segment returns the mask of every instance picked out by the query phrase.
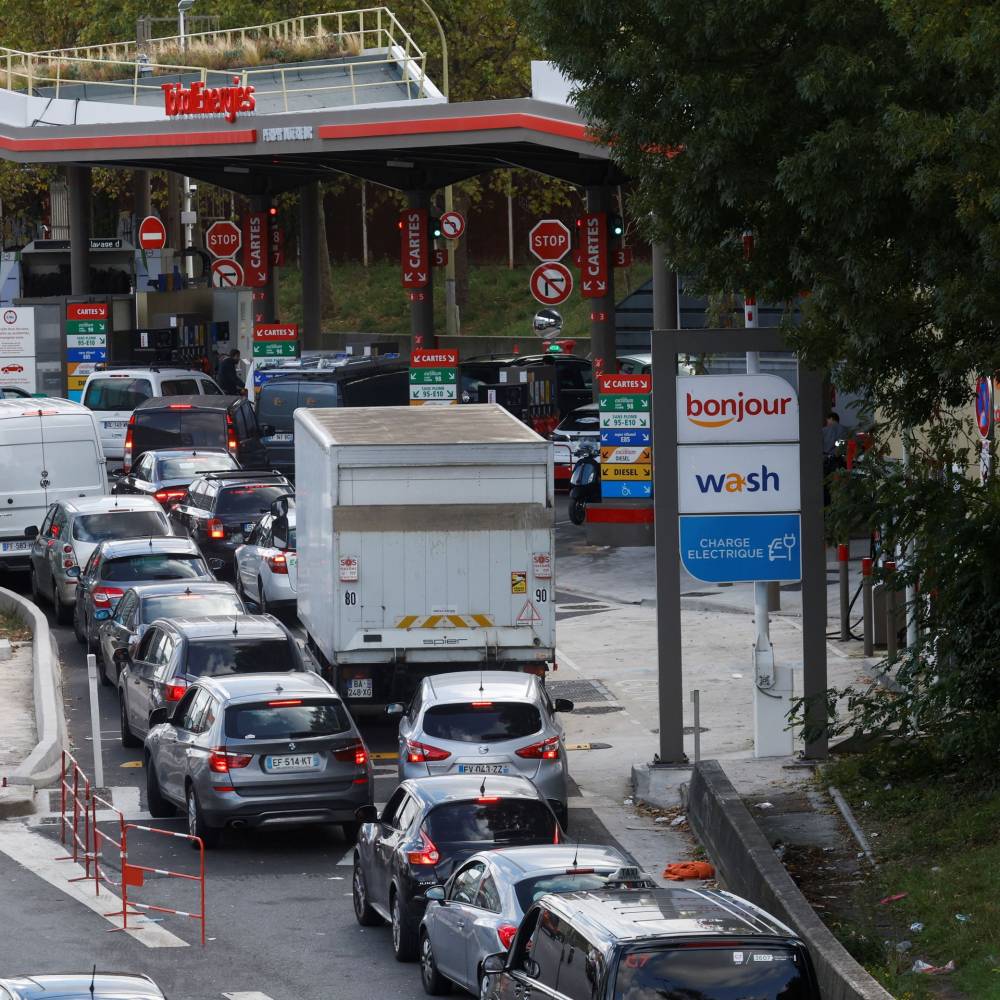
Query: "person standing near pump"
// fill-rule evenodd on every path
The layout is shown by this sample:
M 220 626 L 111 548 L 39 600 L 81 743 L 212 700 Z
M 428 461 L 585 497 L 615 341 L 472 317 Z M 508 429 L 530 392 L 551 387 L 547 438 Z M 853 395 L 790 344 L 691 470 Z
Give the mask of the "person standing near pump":
M 838 412 L 830 410 L 827 414 L 822 433 L 822 442 L 824 458 L 828 459 L 834 456 L 836 452 L 837 442 L 843 439 L 846 433 L 840 422 Z
M 239 349 L 234 349 L 220 362 L 218 381 L 225 395 L 241 395 L 245 386 L 239 374 L 240 354 Z

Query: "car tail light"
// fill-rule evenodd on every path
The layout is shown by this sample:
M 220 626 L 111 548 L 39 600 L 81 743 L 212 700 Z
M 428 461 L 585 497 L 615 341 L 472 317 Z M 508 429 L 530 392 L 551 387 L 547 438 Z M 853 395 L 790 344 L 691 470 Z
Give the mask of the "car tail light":
M 238 450 L 238 441 L 236 436 L 235 429 L 231 415 L 227 414 L 226 420 L 227 422 L 227 448 L 235 455 Z
M 559 737 L 552 737 L 545 740 L 519 749 L 515 751 L 516 755 L 522 758 L 529 759 L 535 759 L 554 760 L 559 758 Z
M 286 556 L 282 553 L 278 553 L 267 557 L 267 563 L 272 572 L 279 575 L 288 575 L 288 568 Z
M 93 594 L 93 603 L 98 607 L 103 609 L 108 608 L 117 603 L 124 594 L 123 589 L 112 587 L 101 586 L 94 589 Z
M 186 410 L 192 408 L 192 404 L 169 404 L 168 408 L 172 410 Z
M 207 523 L 206 527 L 209 538 L 216 539 L 221 539 L 225 537 L 225 529 L 222 521 L 216 518 L 212 518 Z
M 154 498 L 162 504 L 179 501 L 187 495 L 187 489 L 160 489 L 154 493 Z
M 368 751 L 360 740 L 334 752 L 334 756 L 337 761 L 352 761 L 357 766 L 366 766 L 368 759 Z
M 501 796 L 481 796 L 476 799 L 477 804 L 494 804 L 501 801 Z
M 553 844 L 558 844 L 561 842 L 560 835 L 560 827 L 557 821 L 554 827 Z
M 406 740 L 406 760 L 411 763 L 422 763 L 445 760 L 451 756 L 450 752 L 413 740 Z
M 272 700 L 267 703 L 269 707 L 279 707 L 300 706 L 303 704 L 302 699 L 285 699 L 281 700 Z
M 517 931 L 517 926 L 510 924 L 504 924 L 497 927 L 497 935 L 501 945 L 504 950 L 509 950 Z
M 128 425 L 124 444 L 123 463 L 123 473 L 127 475 L 130 471 L 132 458 L 134 434 L 135 417 L 134 413 L 130 418 Z
M 493 703 L 489 701 L 474 701 L 471 703 L 471 707 L 476 708 L 487 708 L 492 707 Z
M 227 751 L 223 748 L 218 747 L 211 750 L 209 757 L 209 767 L 212 772 L 219 773 L 228 773 L 231 769 L 243 768 L 247 767 L 253 759 L 251 754 L 243 754 Z
M 411 865 L 432 866 L 437 864 L 440 859 L 440 855 L 436 847 L 424 831 L 420 830 L 421 846 L 421 850 L 407 851 L 407 859 Z
M 164 691 L 164 695 L 167 702 L 178 702 L 184 695 L 187 689 L 187 684 L 183 682 L 170 682 L 165 685 Z
M 64 553 L 69 554 L 73 552 L 72 546 L 68 544 L 64 544 L 62 550 Z
M 569 875 L 592 874 L 596 873 L 594 868 L 578 868 L 569 868 L 565 870 L 565 874 Z

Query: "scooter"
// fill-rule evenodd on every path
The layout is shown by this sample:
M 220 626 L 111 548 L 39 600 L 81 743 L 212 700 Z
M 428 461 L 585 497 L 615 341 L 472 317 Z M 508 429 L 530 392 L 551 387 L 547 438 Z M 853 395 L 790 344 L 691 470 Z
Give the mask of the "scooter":
M 590 445 L 582 445 L 579 451 L 579 456 L 571 474 L 569 496 L 570 500 L 569 513 L 570 520 L 576 525 L 584 525 L 586 514 L 586 504 L 601 502 L 601 483 L 600 462 L 596 449 Z

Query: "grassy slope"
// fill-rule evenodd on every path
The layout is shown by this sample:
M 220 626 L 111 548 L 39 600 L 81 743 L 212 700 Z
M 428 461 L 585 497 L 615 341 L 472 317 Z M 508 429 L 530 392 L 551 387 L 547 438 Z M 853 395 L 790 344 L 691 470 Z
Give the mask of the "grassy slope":
M 409 334 L 409 304 L 405 290 L 400 287 L 399 267 L 396 263 L 380 262 L 365 268 L 358 264 L 334 265 L 332 272 L 336 309 L 334 320 L 325 324 L 323 329 L 336 332 L 354 331 Z M 462 335 L 531 336 L 531 317 L 539 307 L 528 291 L 528 281 L 532 267 L 519 267 L 511 270 L 501 264 L 469 268 L 470 301 L 462 311 Z M 281 319 L 286 322 L 301 321 L 300 291 L 302 278 L 296 269 L 282 269 L 279 280 L 279 305 Z M 589 306 L 577 291 L 559 308 L 565 320 L 564 333 L 568 336 L 589 336 Z M 620 300 L 647 280 L 651 273 L 649 265 L 639 262 L 627 272 L 616 270 L 616 298 Z M 444 333 L 443 271 L 439 268 L 435 273 L 436 329 Z
M 871 915 L 868 925 L 834 928 L 852 950 L 897 998 L 957 996 L 952 987 L 977 1000 L 1000 997 L 1000 793 L 968 779 L 958 763 L 954 773 L 932 776 L 921 764 L 901 766 L 885 756 L 870 755 L 841 761 L 831 767 L 825 777 L 844 791 L 865 831 L 877 835 L 872 845 L 881 864 L 873 879 L 859 890 L 858 911 Z M 938 966 L 954 958 L 958 970 L 952 975 L 934 980 L 908 972 L 917 957 Z M 909 895 L 894 903 L 879 907 L 878 900 L 901 892 Z M 900 957 L 894 946 L 904 939 L 914 943 L 910 951 Z M 914 921 L 926 925 L 918 934 L 909 929 Z M 957 913 L 971 918 L 964 922 L 956 919 Z

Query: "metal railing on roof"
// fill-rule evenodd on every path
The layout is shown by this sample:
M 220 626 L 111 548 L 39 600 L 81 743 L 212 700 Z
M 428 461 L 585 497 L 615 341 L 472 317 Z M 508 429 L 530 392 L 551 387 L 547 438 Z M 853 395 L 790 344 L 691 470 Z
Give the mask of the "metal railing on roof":
M 408 97 L 426 97 L 426 56 L 388 7 L 371 8 L 309 15 L 261 25 L 186 34 L 182 50 L 180 35 L 153 39 L 140 50 L 134 41 L 65 48 L 32 53 L 0 47 L 0 78 L 8 90 L 35 92 L 42 88 L 52 89 L 58 98 L 63 87 L 82 84 L 96 88 L 93 99 L 100 100 L 102 87 L 109 98 L 121 100 L 122 90 L 130 90 L 132 104 L 146 103 L 147 93 L 154 93 L 159 101 L 162 83 L 183 75 L 185 82 L 198 79 L 207 87 L 229 85 L 237 75 L 242 86 L 253 85 L 258 99 L 280 95 L 284 110 L 297 93 L 314 95 L 329 91 L 351 91 L 351 103 L 363 102 L 365 88 L 385 86 L 385 79 L 358 79 L 366 68 L 390 64 L 397 66 Z M 318 86 L 316 81 L 334 69 L 344 71 L 346 81 Z M 165 52 L 190 62 L 159 61 Z M 268 59 L 267 64 L 249 66 L 250 59 Z M 267 85 L 277 75 L 278 86 Z M 226 63 L 222 67 L 205 62 Z

